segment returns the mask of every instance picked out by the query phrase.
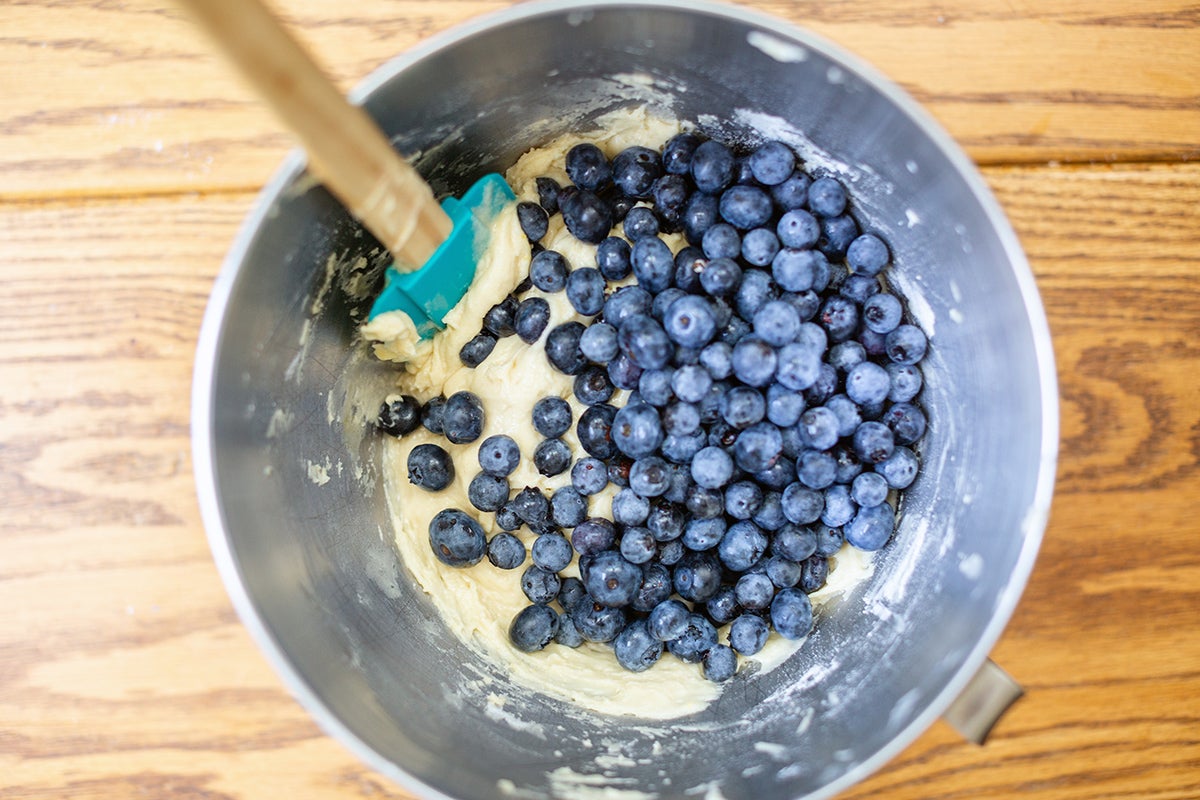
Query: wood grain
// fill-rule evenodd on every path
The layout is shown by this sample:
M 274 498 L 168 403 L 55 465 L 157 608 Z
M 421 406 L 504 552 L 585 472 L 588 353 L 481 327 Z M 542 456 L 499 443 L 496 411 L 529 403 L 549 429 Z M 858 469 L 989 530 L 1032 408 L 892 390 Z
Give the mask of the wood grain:
M 9 0 L 0 7 L 0 609 L 0 798 L 407 798 L 321 733 L 281 686 L 235 617 L 214 569 L 196 508 L 188 440 L 190 379 L 196 337 L 213 276 L 256 192 L 292 142 L 171 6 L 162 0 Z M 980 162 L 1030 256 L 1054 334 L 1062 404 L 1062 445 L 1054 510 L 1033 578 L 994 655 L 1028 690 L 983 748 L 968 746 L 940 722 L 847 798 L 1200 798 L 1200 526 L 1195 513 L 1200 444 L 1200 164 L 1186 163 L 1200 152 L 1200 5 L 1183 2 L 929 0 L 766 1 L 753 6 L 802 23 L 868 57 L 923 101 Z M 327 0 L 274 0 L 344 89 L 391 55 L 452 24 L 507 4 L 472 0 L 383 0 L 347 5 Z
M 1109 0 L 1054 0 L 1050 2 L 839 0 L 832 2 L 771 0 L 753 6 L 808 27 L 867 59 L 916 96 L 981 163 L 1099 160 L 1181 160 L 1200 156 L 1200 12 L 1187 0 L 1155 0 L 1132 7 Z M 168 0 L 12 0 L 0 6 L 0 79 L 5 97 L 0 114 L 0 193 L 28 198 L 101 193 L 137 194 L 185 187 L 197 190 L 245 190 L 262 184 L 293 141 Z M 479 0 L 402 0 L 353 4 L 352 10 L 335 0 L 277 0 L 274 4 L 344 89 L 393 56 L 431 34 L 508 3 Z

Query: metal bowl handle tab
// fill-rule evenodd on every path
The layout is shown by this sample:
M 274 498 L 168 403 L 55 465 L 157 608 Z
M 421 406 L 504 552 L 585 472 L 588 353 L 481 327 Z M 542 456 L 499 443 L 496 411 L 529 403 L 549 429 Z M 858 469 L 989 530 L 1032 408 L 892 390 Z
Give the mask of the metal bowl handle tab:
M 967 740 L 979 745 L 983 744 L 993 727 L 1014 702 L 1022 696 L 1023 690 L 1017 682 L 992 660 L 988 659 L 975 674 L 962 692 L 944 713 L 942 718 Z

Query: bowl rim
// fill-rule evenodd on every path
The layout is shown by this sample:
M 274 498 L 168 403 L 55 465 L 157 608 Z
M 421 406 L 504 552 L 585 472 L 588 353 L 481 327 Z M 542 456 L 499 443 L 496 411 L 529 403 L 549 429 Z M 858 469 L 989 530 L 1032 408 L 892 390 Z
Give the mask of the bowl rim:
M 1059 402 L 1056 367 L 1049 326 L 1035 279 L 1014 229 L 973 161 L 933 116 L 891 79 L 862 58 L 807 28 L 757 9 L 699 0 L 682 7 L 668 0 L 537 0 L 482 14 L 434 34 L 370 71 L 348 94 L 352 102 L 364 105 L 378 90 L 418 62 L 485 31 L 537 17 L 605 9 L 658 9 L 719 17 L 759 28 L 767 35 L 808 48 L 844 65 L 903 112 L 953 165 L 984 210 L 1010 263 L 1030 324 L 1041 394 L 1041 433 L 1039 469 L 1033 500 L 1023 522 L 1024 543 L 1008 580 L 999 595 L 990 620 L 954 675 L 914 719 L 885 745 L 843 775 L 807 796 L 812 800 L 832 797 L 876 772 L 919 737 L 952 704 L 983 665 L 1014 613 L 1032 572 L 1049 517 L 1055 481 L 1059 439 Z M 414 794 L 434 800 L 455 800 L 385 757 L 339 719 L 293 663 L 250 596 L 232 546 L 218 493 L 212 433 L 216 357 L 222 342 L 225 313 L 245 257 L 273 205 L 306 167 L 303 150 L 291 151 L 260 192 L 225 256 L 212 288 L 197 341 L 191 392 L 191 439 L 193 468 L 202 522 L 220 577 L 240 620 L 289 692 L 324 732 L 342 744 L 363 763 Z

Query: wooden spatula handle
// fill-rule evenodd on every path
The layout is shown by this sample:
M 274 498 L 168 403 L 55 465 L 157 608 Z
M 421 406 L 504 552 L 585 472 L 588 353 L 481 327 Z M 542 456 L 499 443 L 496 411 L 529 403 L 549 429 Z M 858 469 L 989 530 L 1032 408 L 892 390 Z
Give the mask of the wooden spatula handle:
M 309 157 L 311 170 L 391 252 L 401 268 L 418 269 L 449 234 L 453 223 L 437 203 L 427 183 L 395 151 L 364 110 L 348 102 L 291 35 L 259 0 L 178 0 L 191 12 L 302 142 Z

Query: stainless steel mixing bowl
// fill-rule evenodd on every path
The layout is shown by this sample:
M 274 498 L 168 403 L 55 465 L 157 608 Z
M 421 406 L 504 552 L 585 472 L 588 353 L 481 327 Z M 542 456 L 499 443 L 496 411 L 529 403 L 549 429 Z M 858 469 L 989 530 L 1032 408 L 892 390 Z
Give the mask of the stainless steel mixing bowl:
M 925 469 L 905 498 L 899 531 L 867 583 L 820 613 L 816 631 L 797 654 L 778 669 L 740 678 L 705 712 L 670 723 L 599 716 L 517 686 L 440 625 L 429 601 L 397 561 L 378 469 L 377 443 L 361 422 L 378 406 L 389 371 L 366 358 L 355 334 L 380 259 L 367 257 L 374 246 L 326 192 L 307 179 L 299 154 L 287 161 L 246 223 L 214 287 L 197 354 L 194 389 L 194 455 L 199 496 L 216 560 L 241 617 L 291 690 L 323 727 L 376 769 L 423 797 L 827 797 L 880 767 L 945 711 L 977 673 L 1013 610 L 1033 564 L 1048 513 L 1057 443 L 1057 402 L 1050 338 L 1032 277 L 1014 234 L 969 160 L 912 100 L 866 65 L 817 37 L 751 11 L 702 4 L 553 2 L 518 6 L 431 39 L 372 75 L 355 95 L 442 191 L 456 191 L 558 133 L 590 129 L 598 115 L 620 106 L 645 105 L 726 139 L 752 143 L 768 136 L 791 142 L 813 168 L 827 170 L 849 183 L 860 223 L 885 235 L 895 250 L 894 282 L 932 339 L 923 398 L 931 423 L 922 447 Z

